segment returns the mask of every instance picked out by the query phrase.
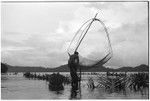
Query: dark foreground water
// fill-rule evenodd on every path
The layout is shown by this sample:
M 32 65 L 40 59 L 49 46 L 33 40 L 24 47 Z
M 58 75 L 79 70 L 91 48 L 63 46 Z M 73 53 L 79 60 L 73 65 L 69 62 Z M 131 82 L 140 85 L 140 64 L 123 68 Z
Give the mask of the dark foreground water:
M 14 75 L 9 75 L 11 74 L 6 75 L 2 75 L 1 86 L 1 98 L 4 99 L 72 99 L 71 94 L 72 96 L 73 92 L 71 92 L 71 85 L 66 85 L 64 86 L 64 90 L 58 92 L 54 91 L 50 91 L 48 87 L 48 82 L 41 80 L 34 80 L 32 79 L 30 80 L 26 78 L 25 79 L 21 73 L 20 74 Z M 128 90 L 125 92 L 108 92 L 106 91 L 102 88 L 97 88 L 93 90 L 87 87 L 88 80 L 86 79 L 84 79 L 81 83 L 81 97 L 80 95 L 76 95 L 78 96 L 74 99 L 82 98 L 80 99 L 148 99 L 148 89 L 146 89 L 142 95 L 141 92 L 133 92 Z M 87 77 L 86 75 L 83 76 Z

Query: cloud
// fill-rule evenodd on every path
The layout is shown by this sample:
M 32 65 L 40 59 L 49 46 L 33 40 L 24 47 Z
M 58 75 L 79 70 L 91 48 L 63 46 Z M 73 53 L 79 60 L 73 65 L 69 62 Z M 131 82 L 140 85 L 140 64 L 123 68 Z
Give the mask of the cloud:
M 125 65 L 133 66 L 138 65 L 142 63 L 148 64 L 148 37 L 147 14 L 147 3 L 130 3 L 132 2 L 126 3 L 122 2 L 112 3 L 104 2 L 106 3 L 91 3 L 86 6 L 90 8 L 93 7 L 99 11 L 100 11 L 101 16 L 99 16 L 104 22 L 108 28 L 109 34 L 110 32 L 110 37 L 113 49 L 113 57 L 109 63 L 105 65 L 118 66 L 127 66 Z
M 112 29 L 113 28 L 117 28 L 123 25 L 123 24 L 127 24 L 128 23 L 133 24 L 138 23 L 143 21 L 143 19 L 147 18 L 148 14 L 147 16 L 147 3 L 145 2 L 107 2 L 103 3 L 92 3 L 86 6 L 90 7 L 94 7 L 98 11 L 100 12 L 99 17 L 100 18 L 103 20 L 104 20 L 105 24 Z
M 148 31 L 147 33 L 148 28 L 147 23 L 147 19 L 143 20 L 143 23 L 129 24 L 127 24 L 125 25 L 120 28 L 116 29 L 113 31 L 112 32 L 111 39 L 114 55 L 114 56 L 110 63 L 108 64 L 116 66 L 118 64 L 120 66 L 126 66 L 124 65 L 133 66 L 138 65 L 142 63 L 148 64 Z
M 59 3 L 45 4 L 47 3 L 39 4 L 2 4 L 2 61 L 6 62 L 13 65 L 19 65 L 42 66 L 53 67 L 61 65 L 67 63 L 68 58 L 67 51 L 68 46 L 76 32 L 84 22 L 93 17 L 98 10 L 99 13 L 97 18 L 100 18 L 106 25 L 110 34 L 110 37 L 113 49 L 113 58 L 105 65 L 118 66 L 127 66 L 125 65 L 133 66 L 139 64 L 144 63 L 148 64 L 148 38 L 147 14 L 147 6 L 146 2 L 142 2 L 138 3 L 134 2 L 133 3 L 123 2 L 103 2 L 95 3 Z M 105 33 L 101 25 L 94 23 L 91 28 L 92 30 L 89 31 L 79 49 L 81 55 L 91 58 L 91 57 L 100 56 L 101 59 L 107 52 L 108 50 L 107 38 Z

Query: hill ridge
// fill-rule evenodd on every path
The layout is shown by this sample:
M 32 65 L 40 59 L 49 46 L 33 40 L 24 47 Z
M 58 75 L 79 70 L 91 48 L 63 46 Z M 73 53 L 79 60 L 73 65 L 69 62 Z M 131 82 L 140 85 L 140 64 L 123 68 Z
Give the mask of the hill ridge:
M 46 68 L 38 66 L 39 67 L 25 66 L 13 66 L 3 63 L 2 63 L 1 64 L 2 67 L 2 64 L 6 65 L 8 68 L 8 72 L 69 72 L 69 68 L 68 68 L 67 64 L 59 66 L 60 67 L 50 68 Z M 141 64 L 141 65 L 133 67 L 121 67 L 116 69 L 108 68 L 104 67 L 106 66 L 96 66 L 90 69 L 86 70 L 82 70 L 82 72 L 109 72 L 107 71 L 112 72 L 149 72 L 149 66 L 144 64 Z

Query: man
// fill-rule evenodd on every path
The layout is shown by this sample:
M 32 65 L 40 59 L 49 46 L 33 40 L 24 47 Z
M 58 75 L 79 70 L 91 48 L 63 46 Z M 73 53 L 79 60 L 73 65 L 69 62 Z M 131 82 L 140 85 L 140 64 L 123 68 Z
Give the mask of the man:
M 70 73 L 72 81 L 72 83 L 71 83 L 73 88 L 77 90 L 78 88 L 78 79 L 77 70 L 79 63 L 79 59 L 78 52 L 75 51 L 73 55 L 69 55 L 70 57 L 68 62 L 68 66 L 70 69 Z

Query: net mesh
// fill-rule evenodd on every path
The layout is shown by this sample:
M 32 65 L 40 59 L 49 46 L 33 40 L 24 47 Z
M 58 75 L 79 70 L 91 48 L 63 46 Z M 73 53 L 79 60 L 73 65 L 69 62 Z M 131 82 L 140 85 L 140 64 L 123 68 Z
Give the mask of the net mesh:
M 106 27 L 104 23 L 99 19 L 94 18 L 87 21 L 82 25 L 76 33 L 71 42 L 67 50 L 69 54 L 73 54 L 75 52 L 73 51 L 78 51 L 79 55 L 79 64 L 82 66 L 91 66 L 102 65 L 106 63 L 112 56 L 112 49 L 109 37 L 109 34 Z

